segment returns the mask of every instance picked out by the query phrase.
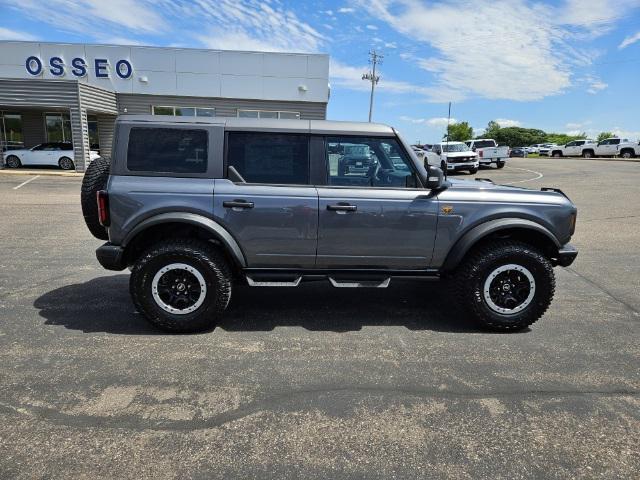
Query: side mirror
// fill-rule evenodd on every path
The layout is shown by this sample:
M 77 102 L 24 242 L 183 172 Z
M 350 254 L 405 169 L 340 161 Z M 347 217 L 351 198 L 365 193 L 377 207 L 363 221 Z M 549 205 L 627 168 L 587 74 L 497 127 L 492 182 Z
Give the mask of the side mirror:
M 444 173 L 439 167 L 431 166 L 426 167 L 426 176 L 421 180 L 426 188 L 432 190 L 438 190 L 442 189 L 445 182 Z

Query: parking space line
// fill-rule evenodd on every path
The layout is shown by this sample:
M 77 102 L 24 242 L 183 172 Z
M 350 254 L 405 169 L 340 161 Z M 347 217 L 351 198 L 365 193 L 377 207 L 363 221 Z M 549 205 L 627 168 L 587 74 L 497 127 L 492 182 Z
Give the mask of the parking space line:
M 19 185 L 15 187 L 13 187 L 13 190 L 16 190 L 27 184 L 36 179 L 40 177 L 40 175 L 37 175 L 27 180 Z
M 507 168 L 520 170 L 535 174 L 536 175 L 538 176 L 535 177 L 523 180 L 516 181 L 510 182 L 505 182 L 506 185 L 510 184 L 523 183 L 540 179 L 544 176 L 542 173 L 535 171 L 527 169 L 507 166 Z

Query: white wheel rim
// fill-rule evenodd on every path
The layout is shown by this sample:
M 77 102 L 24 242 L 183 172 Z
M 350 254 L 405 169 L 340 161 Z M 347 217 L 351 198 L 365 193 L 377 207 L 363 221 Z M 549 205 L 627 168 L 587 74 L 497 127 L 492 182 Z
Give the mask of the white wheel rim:
M 520 312 L 529 306 L 535 296 L 536 286 L 534 277 L 528 269 L 520 265 L 514 264 L 508 264 L 499 267 L 492 271 L 488 276 L 485 281 L 483 289 L 483 298 L 491 310 L 503 315 L 512 315 Z M 527 297 L 519 304 L 512 308 L 508 308 L 498 305 L 491 296 L 491 290 L 494 280 L 501 274 L 508 271 L 517 272 L 525 277 L 529 283 L 529 292 Z
M 166 312 L 178 315 L 183 315 L 191 313 L 199 308 L 203 304 L 207 294 L 207 289 L 205 280 L 202 274 L 196 269 L 188 264 L 180 263 L 173 263 L 162 268 L 156 273 L 152 281 L 152 293 L 155 303 Z M 170 271 L 183 270 L 193 275 L 197 280 L 200 287 L 200 293 L 198 298 L 194 304 L 186 308 L 180 309 L 168 304 L 161 298 L 159 290 L 159 284 L 161 277 Z

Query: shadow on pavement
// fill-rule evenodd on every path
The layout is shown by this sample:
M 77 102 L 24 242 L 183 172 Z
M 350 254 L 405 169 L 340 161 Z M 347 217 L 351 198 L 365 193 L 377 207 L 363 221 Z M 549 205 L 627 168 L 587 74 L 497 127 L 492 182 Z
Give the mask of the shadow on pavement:
M 338 332 L 357 331 L 367 326 L 403 326 L 410 330 L 425 330 L 467 333 L 483 332 L 455 304 L 455 299 L 446 293 L 446 285 L 435 282 L 393 280 L 388 289 L 337 289 L 324 282 L 304 283 L 296 288 L 254 288 L 242 285 L 234 286 L 232 301 L 218 327 L 226 331 L 270 331 L 277 327 L 302 327 L 311 331 L 327 331 Z M 145 321 L 135 310 L 129 296 L 127 274 L 96 278 L 84 283 L 64 286 L 45 293 L 33 303 L 48 325 L 61 325 L 69 329 L 87 332 L 105 332 L 114 334 L 137 335 L 164 334 Z

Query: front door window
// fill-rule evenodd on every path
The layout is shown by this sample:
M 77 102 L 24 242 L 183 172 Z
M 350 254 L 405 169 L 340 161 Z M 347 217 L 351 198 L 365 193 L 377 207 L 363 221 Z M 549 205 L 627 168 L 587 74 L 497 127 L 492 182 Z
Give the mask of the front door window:
M 402 188 L 413 185 L 408 178 L 414 178 L 409 159 L 406 154 L 400 147 L 396 139 L 392 138 L 329 137 L 327 141 L 328 161 L 328 184 L 334 186 L 354 186 L 384 188 Z

